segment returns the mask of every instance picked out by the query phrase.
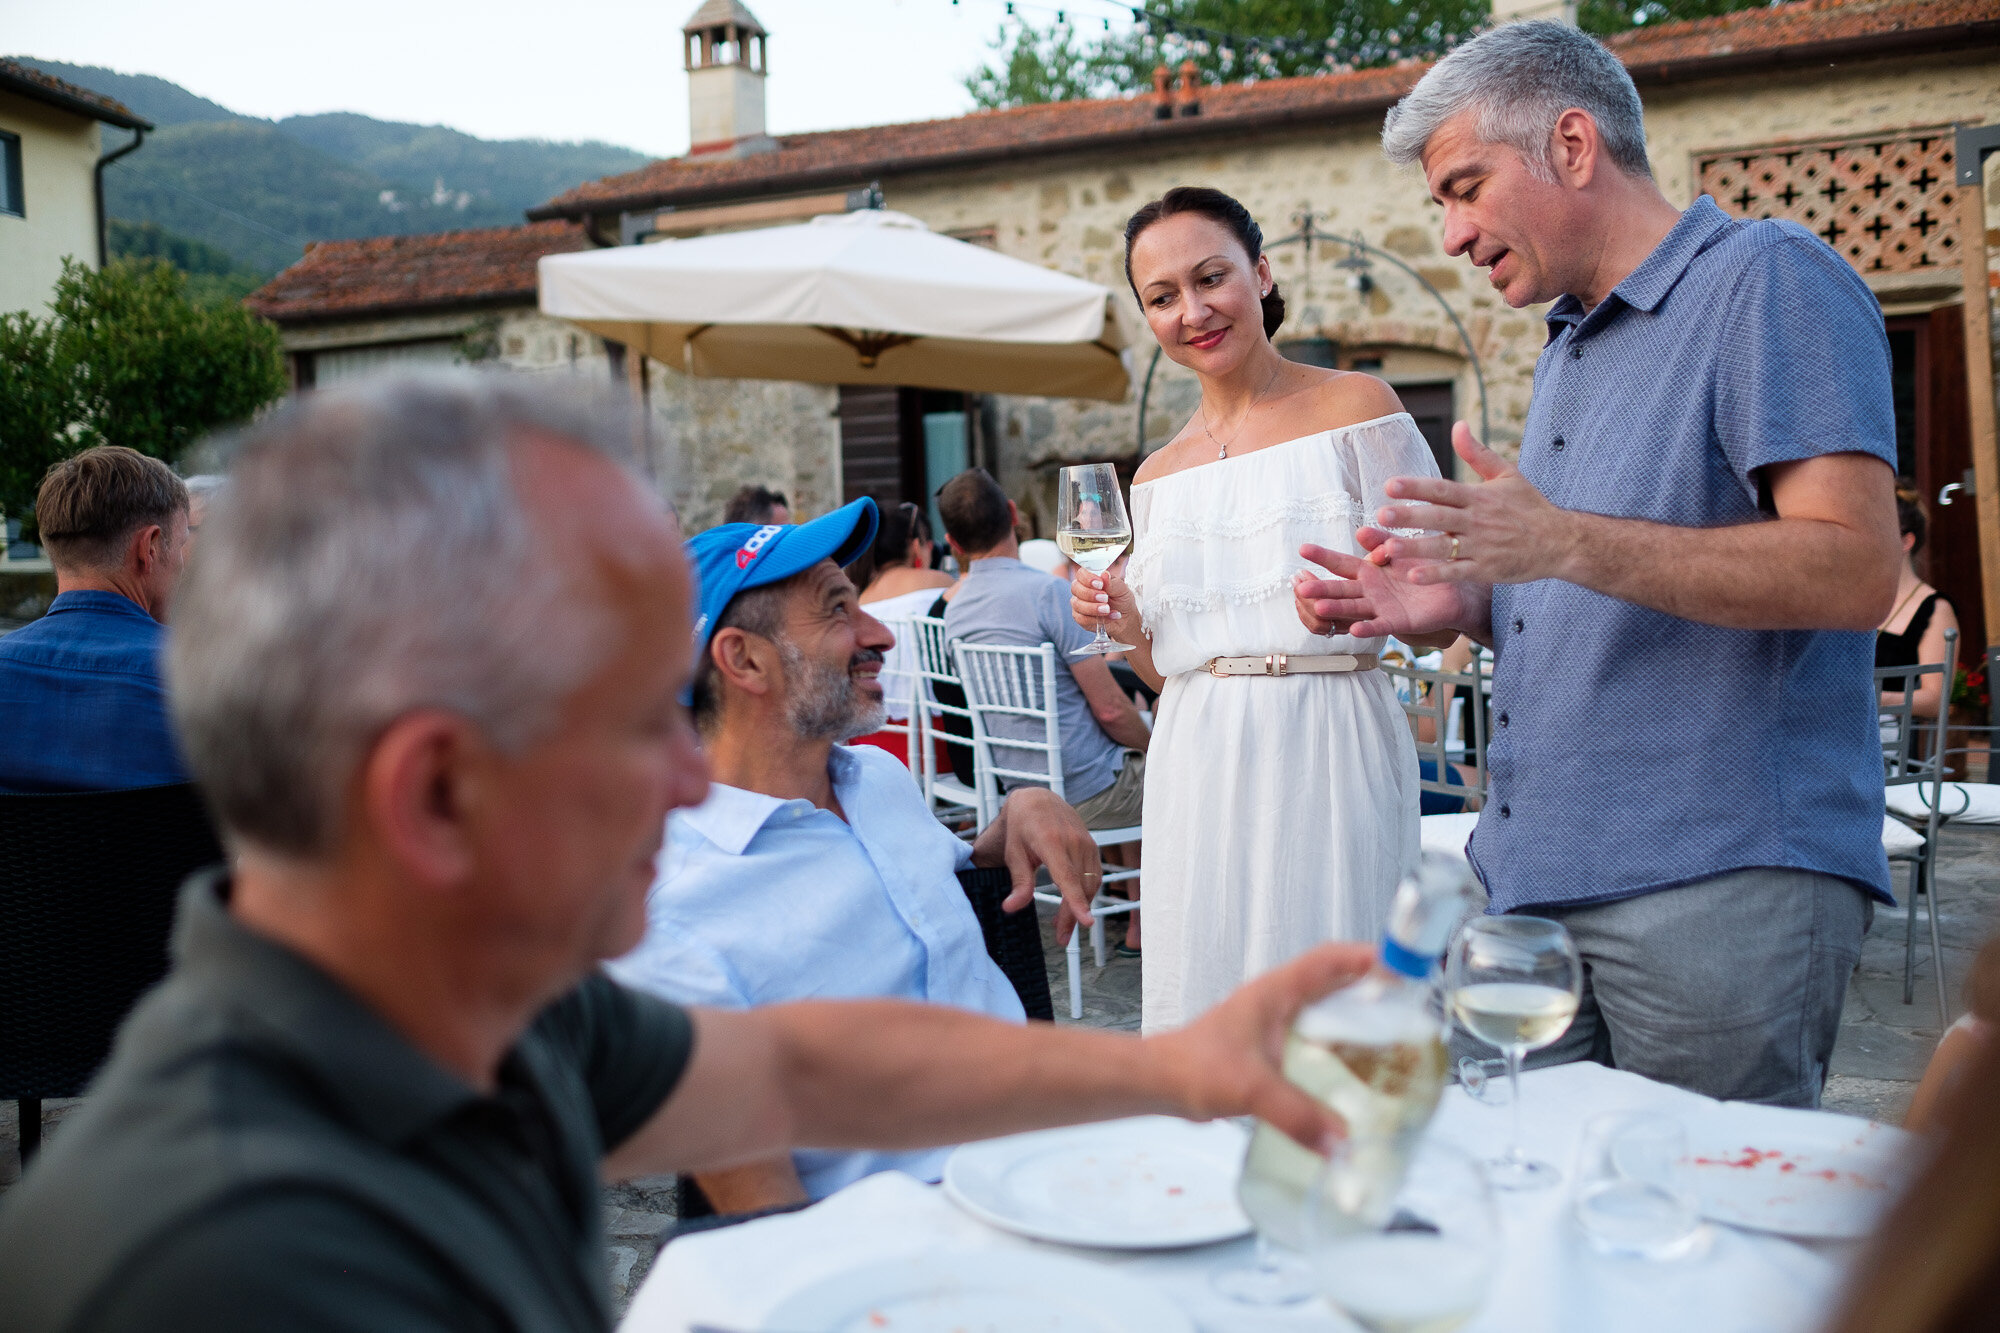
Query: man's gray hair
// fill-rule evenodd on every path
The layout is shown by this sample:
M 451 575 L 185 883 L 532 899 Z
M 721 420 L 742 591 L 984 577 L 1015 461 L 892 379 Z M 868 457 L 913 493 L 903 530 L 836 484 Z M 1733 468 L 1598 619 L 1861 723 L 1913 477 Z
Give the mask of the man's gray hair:
M 367 748 L 396 717 L 430 707 L 461 714 L 502 750 L 517 751 L 546 732 L 565 697 L 591 675 L 615 646 L 615 624 L 564 552 L 541 549 L 512 472 L 516 446 L 532 437 L 555 437 L 629 467 L 641 430 L 626 400 L 486 372 L 387 377 L 305 395 L 249 430 L 230 473 L 227 501 L 205 525 L 176 601 L 167 668 L 172 711 L 190 767 L 227 829 L 256 847 L 309 860 L 332 852 L 343 820 L 343 796 Z
M 1591 114 L 1610 160 L 1631 177 L 1651 179 L 1640 98 L 1627 70 L 1599 41 L 1567 25 L 1545 19 L 1507 23 L 1482 34 L 1445 57 L 1387 114 L 1383 134 L 1384 153 L 1395 164 L 1407 166 L 1417 161 L 1442 124 L 1468 110 L 1477 112 L 1472 127 L 1482 141 L 1513 146 L 1536 178 L 1555 180 L 1552 140 L 1558 118 L 1568 109 L 1579 108 Z

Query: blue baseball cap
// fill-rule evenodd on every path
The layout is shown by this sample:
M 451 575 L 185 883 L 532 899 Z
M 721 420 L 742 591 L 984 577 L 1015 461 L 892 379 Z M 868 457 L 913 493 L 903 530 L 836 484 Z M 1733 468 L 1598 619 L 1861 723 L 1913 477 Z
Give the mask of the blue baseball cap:
M 803 572 L 829 557 L 844 568 L 872 547 L 880 520 L 875 500 L 863 497 L 817 519 L 796 525 L 721 524 L 686 540 L 686 552 L 696 571 L 699 588 L 698 616 L 694 626 L 695 656 L 698 665 L 712 631 L 732 599 L 742 591 L 778 582 Z

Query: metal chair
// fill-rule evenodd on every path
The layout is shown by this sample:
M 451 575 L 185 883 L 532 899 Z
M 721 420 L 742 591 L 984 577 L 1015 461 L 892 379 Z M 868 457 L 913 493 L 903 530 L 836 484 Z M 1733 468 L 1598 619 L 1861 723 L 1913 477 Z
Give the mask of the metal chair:
M 164 976 L 169 966 L 168 943 L 180 887 L 191 872 L 223 861 L 223 852 L 203 803 L 192 784 L 84 793 L 0 795 L 0 1097 L 18 1101 L 22 1163 L 39 1147 L 43 1098 L 80 1096 L 103 1061 L 118 1028 L 140 995 Z
M 1911 865 L 1906 909 L 1904 1003 L 1913 1003 L 1915 922 L 1918 897 L 1925 899 L 1941 1027 L 1949 1023 L 1943 956 L 1939 933 L 1935 878 L 1938 835 L 1946 816 L 1940 812 L 1947 755 L 1946 734 L 1949 695 L 1956 673 L 1958 632 L 1947 629 L 1945 662 L 1875 669 L 1874 678 L 1886 788 L 1913 787 L 1920 799 L 1921 816 L 1885 815 L 1884 848 L 1889 860 Z M 1912 701 L 1925 676 L 1940 675 L 1943 687 L 1937 717 L 1927 720 L 1915 715 Z M 1887 687 L 1902 692 L 1897 703 L 1878 703 Z M 1920 845 L 1896 833 L 1896 823 L 1921 837 Z
M 972 717 L 978 789 L 984 812 L 982 827 L 998 814 L 1003 788 L 1009 781 L 1047 786 L 1067 801 L 1055 688 L 1056 648 L 1048 642 L 1035 647 L 967 643 L 961 640 L 951 646 Z M 1138 909 L 1139 902 L 1107 896 L 1108 887 L 1140 876 L 1139 869 L 1105 870 L 1091 906 L 1094 921 L 1090 933 L 1097 966 L 1104 966 L 1104 919 Z M 1080 933 L 1073 932 L 1067 947 L 1071 1018 L 1082 1018 Z M 1098 848 L 1141 842 L 1144 828 L 1137 825 L 1090 832 Z M 1050 888 L 1036 892 L 1039 901 L 1060 905 L 1060 895 Z M 1005 727 L 1006 734 L 994 735 L 994 724 L 1004 718 L 1028 724 Z
M 973 722 L 951 655 L 943 619 L 915 616 L 908 623 L 917 665 L 911 684 L 910 707 L 915 724 L 911 768 L 933 812 L 950 825 L 970 820 L 976 832 L 993 818 L 983 803 L 977 783 L 962 782 L 955 774 L 939 773 L 937 758 L 939 744 L 972 748 Z
M 1391 677 L 1408 718 L 1419 757 L 1432 759 L 1436 779 L 1419 778 L 1422 791 L 1468 800 L 1483 800 L 1486 792 L 1487 701 L 1491 688 L 1479 646 L 1474 645 L 1471 659 L 1463 670 L 1455 671 L 1385 660 L 1380 667 Z M 1479 816 L 1469 811 L 1421 817 L 1422 838 L 1425 849 L 1461 857 Z M 1450 733 L 1455 705 L 1462 700 L 1465 706 L 1461 745 L 1452 747 Z M 1450 783 L 1446 776 L 1454 762 L 1472 768 L 1473 780 L 1463 786 Z M 1421 721 L 1433 722 L 1433 740 L 1417 739 Z
M 903 719 L 887 718 L 874 735 L 899 736 L 904 737 L 906 762 L 913 774 L 917 772 L 919 723 L 916 702 L 923 694 L 923 683 L 919 672 L 912 667 L 893 666 L 894 654 L 883 661 L 878 679 L 886 701 L 897 701 L 906 711 Z M 883 623 L 895 637 L 899 646 L 909 642 L 916 633 L 908 619 L 883 619 Z

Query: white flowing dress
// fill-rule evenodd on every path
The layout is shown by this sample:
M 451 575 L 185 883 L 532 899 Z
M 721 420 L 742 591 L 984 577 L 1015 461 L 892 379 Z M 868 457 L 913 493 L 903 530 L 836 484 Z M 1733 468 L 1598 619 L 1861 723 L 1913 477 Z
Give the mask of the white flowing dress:
M 1311 634 L 1297 617 L 1291 586 L 1296 571 L 1315 568 L 1298 554 L 1302 542 L 1359 553 L 1353 536 L 1385 501 L 1383 485 L 1392 476 L 1438 476 L 1433 456 L 1409 415 L 1398 413 L 1205 464 L 1132 487 L 1133 553 L 1127 572 L 1164 686 L 1148 754 L 1145 794 L 1143 1029 L 1171 1030 L 1196 1018 L 1242 983 L 1323 941 L 1378 939 L 1397 880 L 1414 865 L 1420 848 L 1417 762 L 1408 724 L 1390 680 L 1382 672 L 1217 678 L 1201 668 L 1217 655 L 1380 653 L 1385 640 Z

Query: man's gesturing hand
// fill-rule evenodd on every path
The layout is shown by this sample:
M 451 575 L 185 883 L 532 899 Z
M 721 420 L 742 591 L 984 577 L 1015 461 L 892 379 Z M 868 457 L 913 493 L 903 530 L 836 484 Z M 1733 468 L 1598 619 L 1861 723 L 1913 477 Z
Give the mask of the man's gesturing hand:
M 1384 529 L 1424 529 L 1440 534 L 1413 538 L 1384 532 L 1369 546 L 1371 562 L 1405 570 L 1409 584 L 1472 583 L 1490 585 L 1562 577 L 1577 540 L 1572 515 L 1549 502 L 1518 470 L 1474 438 L 1465 422 L 1453 425 L 1453 450 L 1484 480 L 1477 485 L 1425 478 L 1394 477 L 1384 487 L 1390 499 L 1418 502 L 1384 507 L 1376 517 Z
M 1250 982 L 1187 1027 L 1147 1039 L 1147 1045 L 1164 1064 L 1170 1088 L 1183 1116 L 1200 1119 L 1249 1114 L 1268 1122 L 1302 1144 L 1323 1153 L 1346 1134 L 1343 1122 L 1325 1105 L 1282 1077 L 1281 1066 L 1286 1035 L 1301 1008 L 1368 971 L 1374 953 L 1361 943 L 1322 944 L 1301 957 Z
M 1301 622 L 1316 635 L 1349 634 L 1364 638 L 1393 635 L 1406 640 L 1445 629 L 1462 628 L 1471 623 L 1457 588 L 1451 585 L 1418 586 L 1410 578 L 1420 562 L 1401 563 L 1388 569 L 1372 561 L 1308 543 L 1300 548 L 1301 557 L 1332 572 L 1337 577 L 1321 580 L 1302 570 L 1293 580 L 1294 602 Z M 1364 550 L 1374 551 L 1388 534 L 1366 527 L 1356 535 Z
M 1066 944 L 1077 924 L 1092 925 L 1095 920 L 1089 908 L 1103 876 L 1098 850 L 1086 826 L 1070 805 L 1045 787 L 1024 787 L 1007 796 L 998 818 L 982 833 L 974 849 L 974 863 L 984 866 L 1006 865 L 1010 872 L 1012 891 L 1002 906 L 1007 911 L 1031 910 L 1036 870 L 1046 866 L 1063 899 L 1056 918 L 1057 941 Z

